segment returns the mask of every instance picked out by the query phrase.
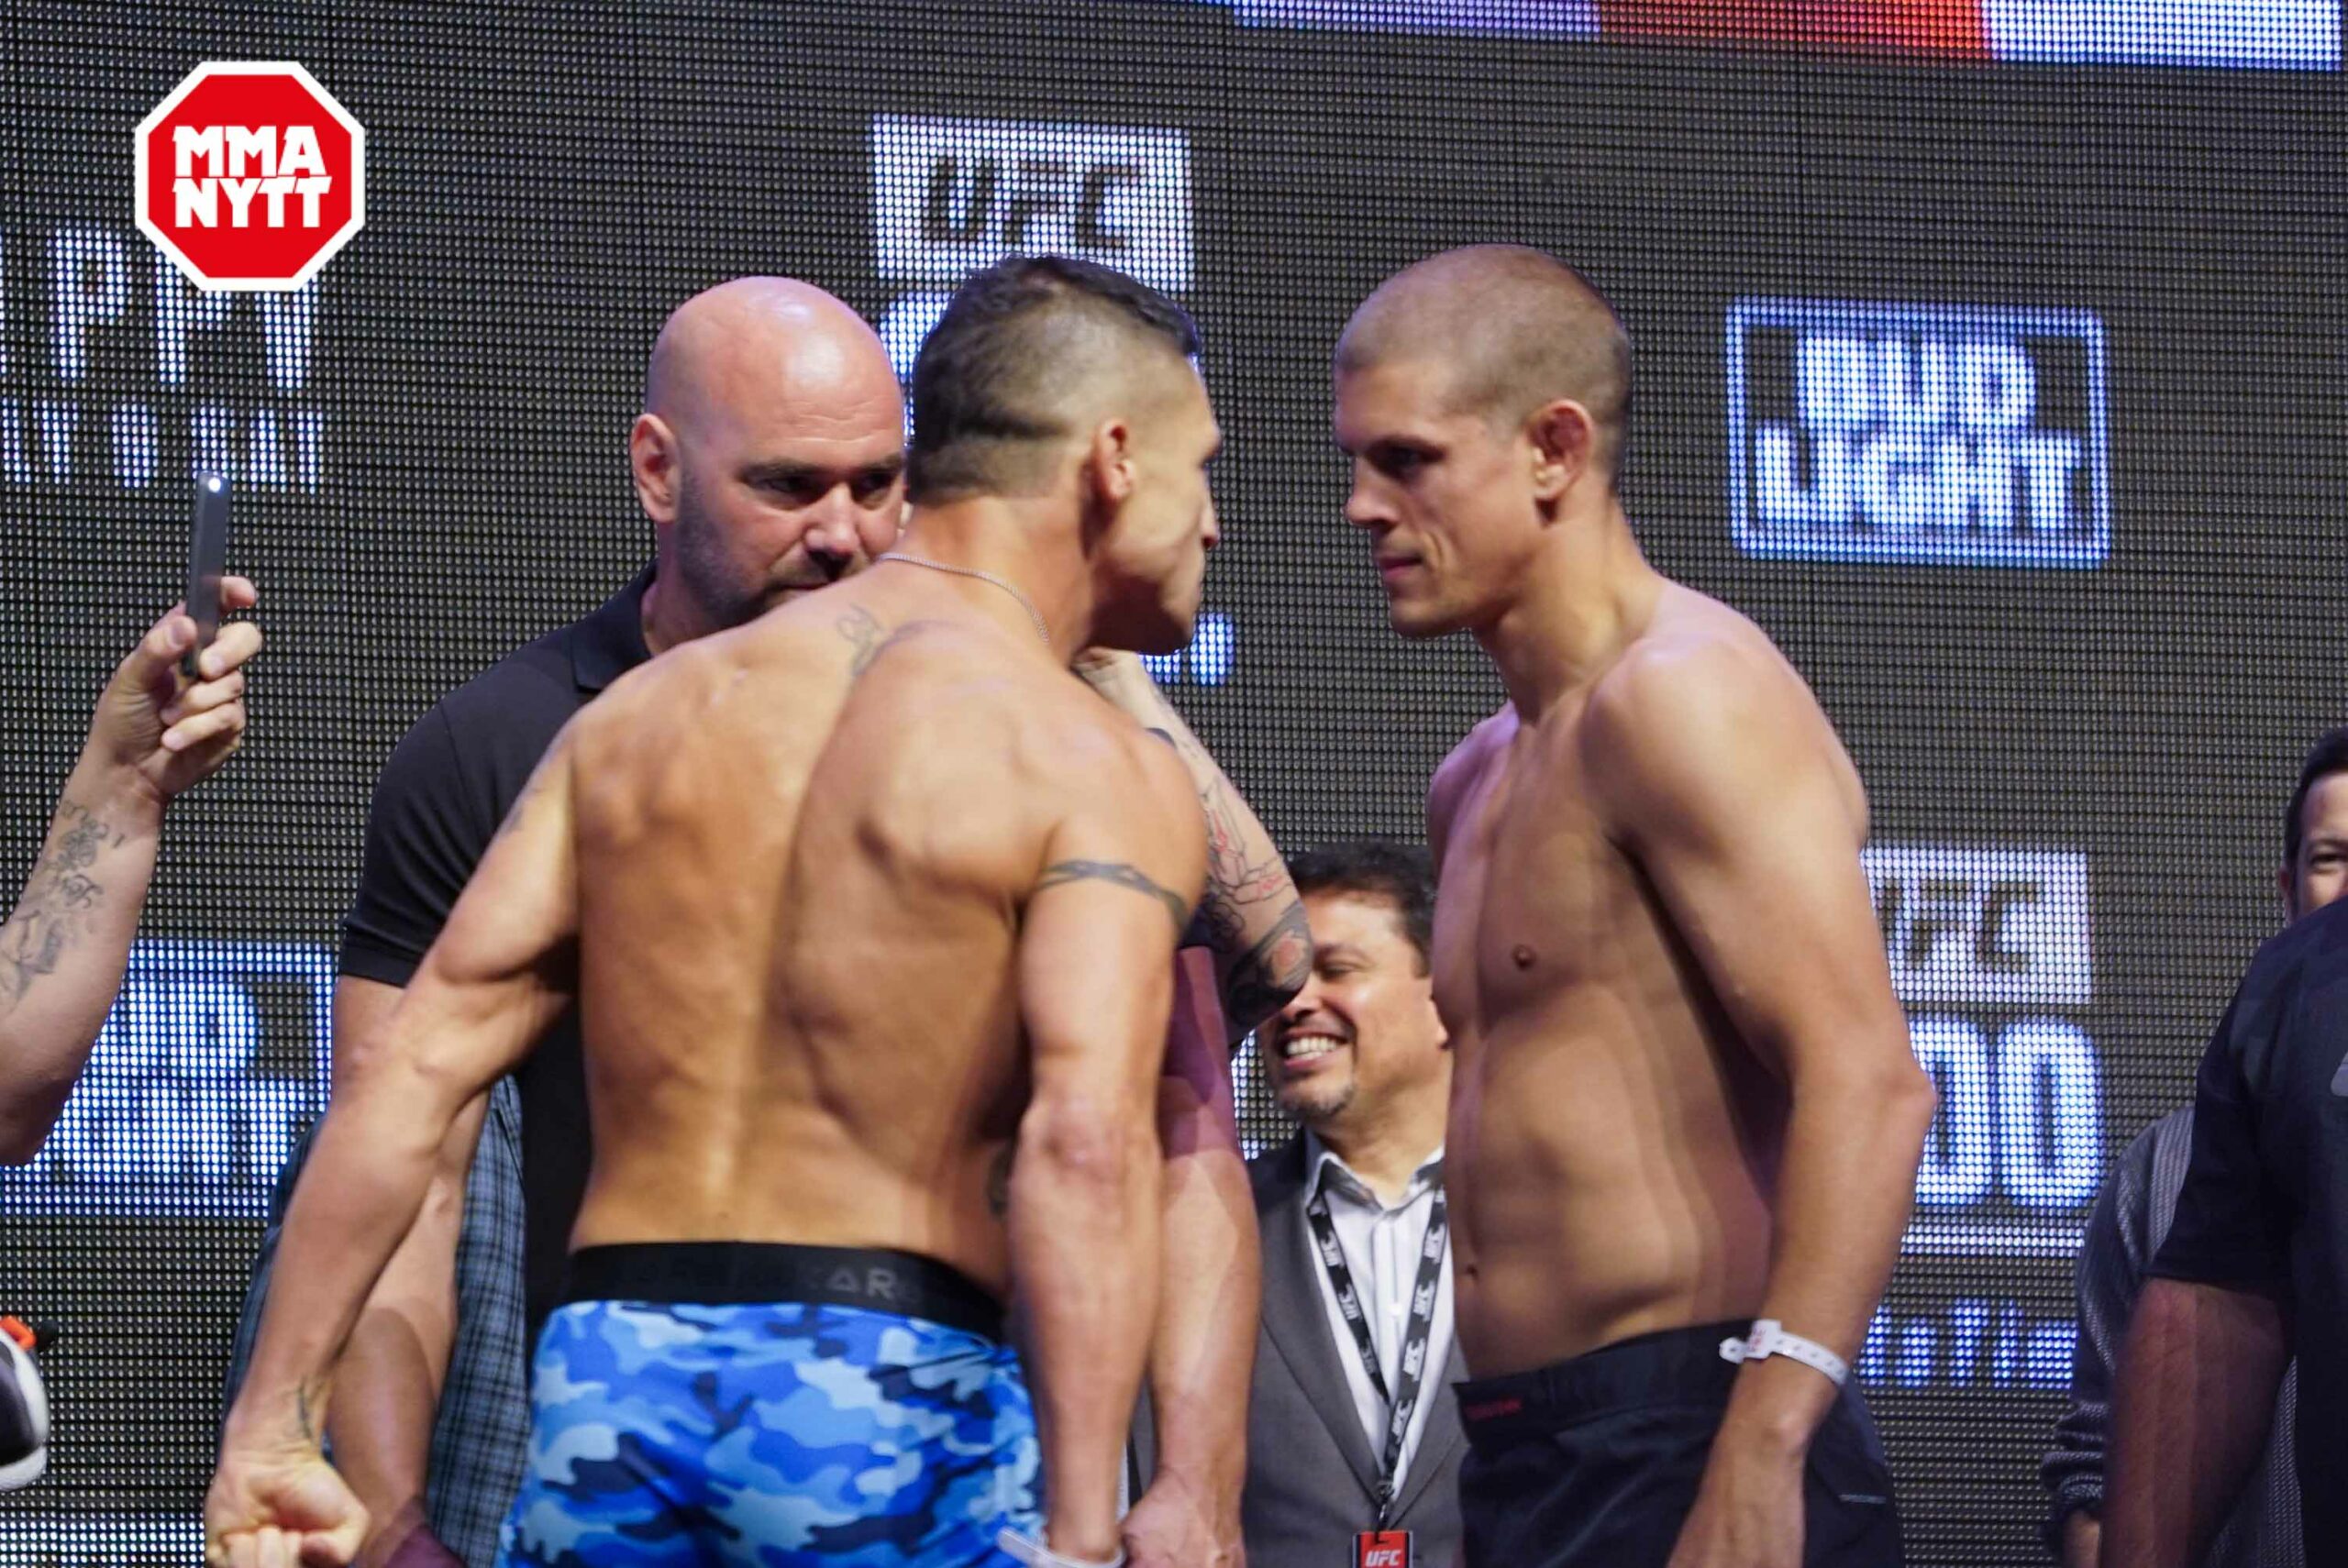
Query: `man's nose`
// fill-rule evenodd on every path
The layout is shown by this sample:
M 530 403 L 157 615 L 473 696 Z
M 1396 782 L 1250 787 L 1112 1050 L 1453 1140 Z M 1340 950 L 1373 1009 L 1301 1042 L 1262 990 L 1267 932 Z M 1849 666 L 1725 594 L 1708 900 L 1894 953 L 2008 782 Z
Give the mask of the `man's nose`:
M 860 542 L 857 511 L 844 485 L 827 492 L 811 510 L 802 542 L 804 549 L 810 556 L 830 564 L 843 566 L 854 560 Z

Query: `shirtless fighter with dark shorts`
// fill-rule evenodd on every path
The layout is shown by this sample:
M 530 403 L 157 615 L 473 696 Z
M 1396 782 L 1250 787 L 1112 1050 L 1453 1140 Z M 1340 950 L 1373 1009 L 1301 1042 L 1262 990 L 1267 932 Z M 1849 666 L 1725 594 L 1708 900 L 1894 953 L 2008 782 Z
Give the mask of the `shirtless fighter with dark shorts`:
M 1385 283 L 1354 315 L 1335 355 L 1335 437 L 1354 461 L 1347 520 L 1368 535 L 1397 631 L 1414 638 L 1468 629 L 1498 668 L 1509 704 L 1468 735 L 1435 776 L 1428 814 L 1440 879 L 1433 961 L 1435 995 L 1456 1055 L 1447 1146 L 1458 1336 L 1473 1379 L 1459 1393 L 1472 1447 L 1461 1477 L 1467 1561 L 1475 1568 L 1772 1568 L 1898 1563 L 1899 1531 L 1878 1444 L 1846 1375 L 1899 1247 L 1934 1093 L 1910 1052 L 1858 858 L 1867 815 L 1861 781 L 1802 679 L 1749 620 L 1656 573 L 1634 544 L 1617 489 L 1631 384 L 1628 339 L 1609 304 L 1572 271 L 1534 251 L 1489 246 L 1439 255 Z
M 966 283 L 915 368 L 907 532 L 870 572 L 671 652 L 622 679 L 559 735 L 359 1075 L 338 1093 L 287 1220 L 276 1281 L 205 1510 L 214 1565 L 348 1560 L 361 1529 L 359 1510 L 316 1446 L 330 1368 L 360 1299 L 415 1210 L 451 1121 L 577 997 L 594 1147 L 568 1291 L 537 1353 L 529 1471 L 507 1531 L 507 1561 L 576 1568 L 670 1563 L 888 1568 L 1119 1562 L 1118 1471 L 1157 1305 L 1159 1160 L 1153 1114 L 1172 989 L 1172 953 L 1201 891 L 1207 849 L 1193 784 L 1177 754 L 1069 674 L 1079 648 L 1171 649 L 1188 638 L 1216 524 L 1203 468 L 1220 443 L 1186 317 L 1151 292 L 1102 268 L 1050 259 L 1003 262 Z M 1001 1304 L 1015 1282 L 1028 1325 L 1025 1372 L 1003 1338 Z

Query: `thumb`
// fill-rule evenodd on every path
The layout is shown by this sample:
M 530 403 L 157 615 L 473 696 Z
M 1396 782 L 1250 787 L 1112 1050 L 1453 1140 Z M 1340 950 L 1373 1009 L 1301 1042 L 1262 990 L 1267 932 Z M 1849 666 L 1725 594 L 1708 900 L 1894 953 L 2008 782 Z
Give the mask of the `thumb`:
M 158 621 L 125 660 L 120 670 L 121 678 L 141 690 L 166 679 L 180 656 L 194 644 L 196 634 L 195 623 L 177 605 Z
M 365 1519 L 363 1514 L 346 1519 L 333 1529 L 307 1531 L 299 1539 L 298 1558 L 304 1568 L 343 1568 L 356 1560 L 365 1538 Z

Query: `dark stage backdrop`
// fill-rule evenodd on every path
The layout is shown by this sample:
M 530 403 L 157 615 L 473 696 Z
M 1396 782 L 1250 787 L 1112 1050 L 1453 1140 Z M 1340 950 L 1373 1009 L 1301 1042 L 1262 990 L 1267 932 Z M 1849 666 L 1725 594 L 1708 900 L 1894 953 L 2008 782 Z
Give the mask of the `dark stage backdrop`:
M 168 7 L 10 4 L 0 129 L 1 887 L 20 883 L 105 670 L 175 591 L 192 464 L 224 462 L 239 485 L 233 563 L 262 582 L 270 646 L 252 681 L 252 742 L 227 775 L 180 804 L 127 987 L 63 1124 L 30 1169 L 0 1177 L 0 1305 L 63 1330 L 48 1361 L 59 1439 L 50 1479 L 0 1506 L 0 1564 L 192 1562 L 229 1329 L 276 1165 L 324 1095 L 325 1004 L 371 777 L 405 724 L 504 650 L 596 604 L 648 555 L 622 456 L 648 348 L 666 310 L 715 279 L 769 270 L 821 281 L 869 313 L 906 357 L 958 275 L 1009 248 L 1080 249 L 1165 286 L 1198 314 L 1229 447 L 1201 638 L 1159 672 L 1287 847 L 1363 833 L 1417 837 L 1429 772 L 1499 693 L 1472 646 L 1393 638 L 1327 436 L 1326 352 L 1354 302 L 1401 264 L 1464 240 L 1524 240 L 1582 265 L 1621 303 L 1639 351 L 1628 493 L 1642 539 L 1662 568 L 1755 615 L 1811 680 L 1871 785 L 1881 925 L 1944 1102 L 1905 1262 L 1860 1366 L 1891 1445 L 1919 1564 L 2039 1562 L 2035 1475 L 2074 1339 L 2067 1262 L 2110 1155 L 2188 1092 L 2193 1057 L 2244 959 L 2276 922 L 2277 820 L 2303 745 L 2345 717 L 2340 15 L 2327 4 L 2131 5 L 1843 7 L 1809 34 L 1764 7 L 1260 3 Z M 215 58 L 302 61 L 370 131 L 370 225 L 307 293 L 196 297 L 132 226 L 131 128 L 194 63 Z

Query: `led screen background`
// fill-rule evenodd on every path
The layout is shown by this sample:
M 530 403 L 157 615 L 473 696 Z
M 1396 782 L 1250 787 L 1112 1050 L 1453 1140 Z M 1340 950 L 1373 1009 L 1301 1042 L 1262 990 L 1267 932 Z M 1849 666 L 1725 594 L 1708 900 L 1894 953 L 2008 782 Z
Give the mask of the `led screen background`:
M 928 297 L 1010 239 L 1087 245 L 1173 290 L 1199 316 L 1228 436 L 1217 482 L 1226 535 L 1208 574 L 1215 645 L 1166 668 L 1176 696 L 1288 847 L 1364 832 L 1416 836 L 1424 780 L 1447 746 L 1500 700 L 1473 646 L 1391 637 L 1327 437 L 1327 348 L 1379 280 L 1438 248 L 1525 241 L 1589 270 L 1620 303 L 1639 354 L 1629 504 L 1646 548 L 1666 569 L 1755 614 L 1812 681 L 1870 784 L 1878 846 L 1870 857 L 1920 1046 L 1951 1106 L 1877 1336 L 1863 1359 L 1922 1563 L 2039 1562 L 2033 1466 L 2058 1404 L 2081 1179 L 2186 1093 L 2232 977 L 2276 919 L 2278 812 L 2305 743 L 2343 715 L 2340 77 L 2336 72 L 1991 62 L 1423 25 L 1182 4 L 263 9 L 184 5 L 126 34 L 116 9 L 58 4 L 13 7 L 0 138 L 1 886 L 28 867 L 105 673 L 176 584 L 191 462 L 227 453 L 240 482 L 232 561 L 263 583 L 270 644 L 252 687 L 254 737 L 228 774 L 175 808 L 133 978 L 66 1126 L 32 1170 L 0 1183 L 0 1305 L 59 1325 L 52 1476 L 0 1510 L 0 1562 L 189 1561 L 226 1344 L 277 1150 L 322 1096 L 320 978 L 349 898 L 371 775 L 405 725 L 501 652 L 596 603 L 646 558 L 622 445 L 652 336 L 668 308 L 728 275 L 778 270 L 818 281 L 915 342 Z M 2005 436 L 2054 442 L 2101 422 L 2109 536 L 2090 562 L 1995 565 L 2000 541 L 1924 558 L 1831 547 L 1920 525 L 1911 514 L 1804 512 L 1774 551 L 1735 513 L 1766 427 L 1818 479 L 1820 442 L 1988 439 L 1952 412 L 1895 429 L 1877 392 L 1810 396 L 1801 368 L 1933 340 L 1917 322 L 2029 314 L 2094 326 L 2100 368 L 2079 337 L 1955 333 L 1942 343 L 2022 346 L 2037 395 Z M 309 295 L 219 304 L 189 296 L 131 225 L 129 129 L 205 58 L 301 60 L 369 128 L 369 225 Z

